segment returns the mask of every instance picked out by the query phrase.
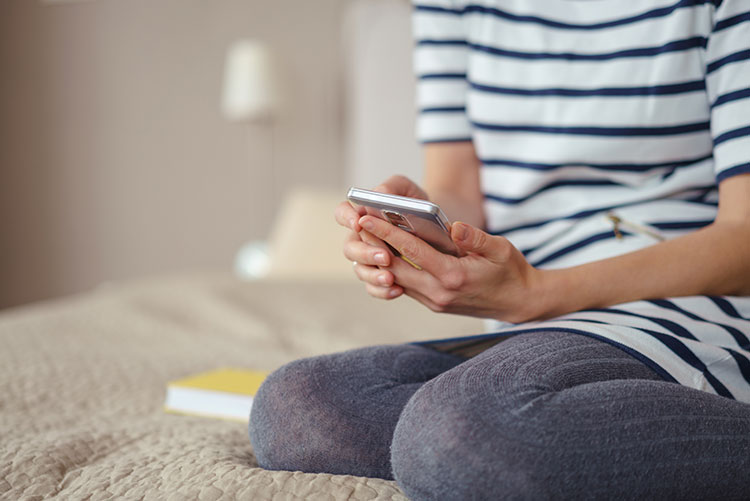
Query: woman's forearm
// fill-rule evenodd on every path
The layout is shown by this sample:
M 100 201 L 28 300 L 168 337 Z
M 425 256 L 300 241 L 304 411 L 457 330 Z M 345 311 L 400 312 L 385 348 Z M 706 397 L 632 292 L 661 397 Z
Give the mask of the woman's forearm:
M 750 295 L 750 225 L 742 221 L 718 221 L 696 232 L 631 253 L 566 269 L 541 271 L 538 283 L 542 309 L 538 318 L 548 318 L 579 310 L 604 307 L 642 299 L 697 295 Z
M 428 192 L 431 201 L 439 205 L 445 213 L 451 222 L 460 221 L 465 222 L 479 228 L 485 228 L 485 219 L 483 207 L 481 201 L 475 198 L 471 198 L 467 200 L 460 199 L 452 193 L 433 190 Z
M 698 295 L 750 295 L 750 173 L 723 180 L 719 187 L 719 207 L 715 222 L 701 230 L 631 253 L 566 269 L 538 271 L 534 277 L 533 286 L 539 299 L 537 318 L 548 318 L 575 311 L 604 307 L 637 300 Z
M 451 143 L 436 143 L 426 145 L 423 150 L 425 170 L 424 177 L 424 188 L 432 201 L 440 206 L 451 221 L 462 221 L 480 228 L 485 228 L 485 220 L 483 208 L 483 197 L 480 187 L 480 179 L 479 175 L 480 163 L 477 157 L 472 143 L 467 141 Z

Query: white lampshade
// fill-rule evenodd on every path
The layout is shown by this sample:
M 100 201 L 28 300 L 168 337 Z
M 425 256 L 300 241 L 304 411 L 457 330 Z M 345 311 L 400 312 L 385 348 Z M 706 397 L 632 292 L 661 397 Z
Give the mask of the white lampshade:
M 277 105 L 277 98 L 273 72 L 272 56 L 267 46 L 260 42 L 245 40 L 241 40 L 232 44 L 228 50 L 226 59 L 222 100 L 222 110 L 225 117 L 230 120 L 243 121 L 253 121 L 271 118 Z

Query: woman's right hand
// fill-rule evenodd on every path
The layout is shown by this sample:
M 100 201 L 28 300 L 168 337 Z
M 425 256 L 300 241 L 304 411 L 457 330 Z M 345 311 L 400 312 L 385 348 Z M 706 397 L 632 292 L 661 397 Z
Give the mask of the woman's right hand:
M 384 242 L 361 228 L 358 222 L 361 217 L 366 214 L 364 208 L 356 208 L 346 201 L 339 204 L 335 211 L 335 216 L 337 223 L 351 230 L 344 243 L 344 254 L 346 258 L 352 261 L 354 272 L 360 280 L 364 282 L 367 292 L 372 296 L 383 299 L 393 299 L 403 294 L 403 288 L 396 284 L 394 276 L 387 268 L 395 257 Z M 404 176 L 392 176 L 373 190 L 384 193 L 423 199 L 428 200 L 427 194 L 416 184 Z

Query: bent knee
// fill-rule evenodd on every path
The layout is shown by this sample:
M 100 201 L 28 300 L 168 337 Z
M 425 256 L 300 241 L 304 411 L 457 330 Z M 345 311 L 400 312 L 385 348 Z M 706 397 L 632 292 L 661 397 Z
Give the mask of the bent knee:
M 312 390 L 310 386 L 310 376 L 316 365 L 315 359 L 303 359 L 286 364 L 269 375 L 263 383 L 254 397 L 250 415 L 249 434 L 254 453 L 261 467 L 273 470 L 300 470 L 302 465 L 298 464 L 295 450 L 300 444 L 298 435 L 300 415 L 297 410 Z
M 286 365 L 271 374 L 261 387 L 254 400 L 250 419 L 249 434 L 259 465 L 266 469 L 349 474 L 390 478 L 389 449 L 393 430 L 403 405 L 413 392 L 407 385 L 394 385 L 389 371 L 377 367 L 380 362 L 393 362 L 404 349 L 391 347 L 372 347 L 335 354 L 299 360 Z
M 439 392 L 432 392 L 429 383 L 414 395 L 405 408 L 397 425 L 391 449 L 391 459 L 394 477 L 410 499 L 419 500 L 463 499 L 541 499 L 551 497 L 544 482 L 544 454 L 538 455 L 538 449 L 524 444 L 524 436 L 516 436 L 520 429 L 514 424 L 505 430 L 502 422 L 513 418 L 508 415 L 501 416 L 487 416 L 476 402 L 462 398 L 440 399 Z

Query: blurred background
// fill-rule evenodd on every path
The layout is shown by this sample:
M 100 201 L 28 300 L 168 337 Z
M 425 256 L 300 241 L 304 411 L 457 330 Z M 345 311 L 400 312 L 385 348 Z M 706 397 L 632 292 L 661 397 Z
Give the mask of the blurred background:
M 342 236 L 333 221 L 332 211 L 350 185 L 370 187 L 395 171 L 419 178 L 420 158 L 414 139 L 414 110 L 409 3 L 403 0 L 4 0 L 0 1 L 0 308 L 88 290 L 111 281 L 197 270 L 253 270 L 259 255 L 268 252 L 278 274 L 291 273 L 350 276 L 350 270 L 339 251 Z

